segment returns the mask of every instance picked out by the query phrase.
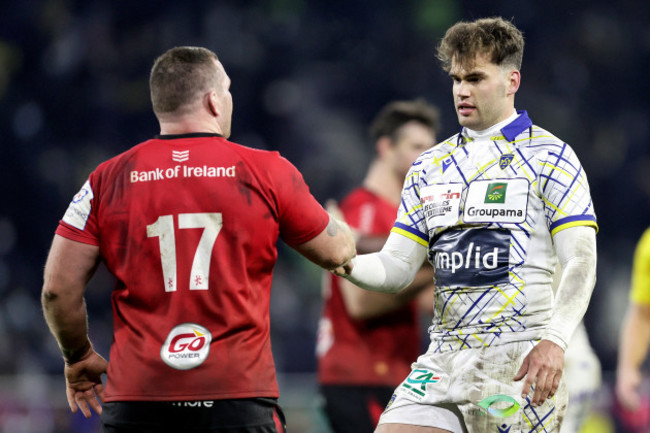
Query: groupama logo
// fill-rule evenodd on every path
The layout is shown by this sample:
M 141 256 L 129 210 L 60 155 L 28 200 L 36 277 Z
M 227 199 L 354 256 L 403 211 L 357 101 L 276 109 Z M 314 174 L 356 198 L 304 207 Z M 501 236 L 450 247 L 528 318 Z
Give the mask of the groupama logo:
M 508 183 L 490 183 L 487 189 L 485 198 L 484 203 L 505 203 L 506 192 Z
M 170 332 L 161 348 L 160 356 L 165 363 L 169 366 L 176 369 L 183 370 L 194 368 L 202 364 L 206 360 L 209 353 L 212 336 L 206 328 L 200 325 L 192 323 L 186 323 L 174 327 Z

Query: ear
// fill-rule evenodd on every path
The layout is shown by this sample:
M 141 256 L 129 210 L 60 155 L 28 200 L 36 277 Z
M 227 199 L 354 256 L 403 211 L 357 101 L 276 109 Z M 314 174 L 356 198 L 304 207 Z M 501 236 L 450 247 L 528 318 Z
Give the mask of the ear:
M 507 89 L 506 87 L 507 96 L 512 96 L 517 92 L 520 85 L 521 79 L 521 74 L 519 70 L 512 69 L 508 74 L 507 81 Z
M 387 136 L 381 136 L 377 141 L 375 147 L 376 145 L 376 150 L 377 154 L 380 158 L 384 158 L 392 149 L 392 144 L 391 139 Z
M 218 100 L 216 92 L 212 91 L 207 93 L 204 97 L 204 105 L 210 114 L 215 117 L 219 117 Z

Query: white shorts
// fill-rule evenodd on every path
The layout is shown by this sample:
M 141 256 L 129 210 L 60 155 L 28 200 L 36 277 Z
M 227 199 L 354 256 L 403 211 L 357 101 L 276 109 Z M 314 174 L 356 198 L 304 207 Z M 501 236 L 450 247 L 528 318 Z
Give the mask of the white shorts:
M 510 432 L 557 433 L 567 407 L 567 392 L 563 377 L 554 397 L 545 401 L 541 406 L 531 407 L 528 400 L 521 397 L 523 380 L 516 382 L 512 380 L 528 352 L 534 347 L 535 341 L 509 343 L 497 346 L 443 353 L 424 354 L 413 364 L 411 374 L 397 387 L 378 424 L 393 423 L 434 427 L 457 433 Z M 498 400 L 490 405 L 490 397 Z M 485 409 L 478 405 L 483 401 Z

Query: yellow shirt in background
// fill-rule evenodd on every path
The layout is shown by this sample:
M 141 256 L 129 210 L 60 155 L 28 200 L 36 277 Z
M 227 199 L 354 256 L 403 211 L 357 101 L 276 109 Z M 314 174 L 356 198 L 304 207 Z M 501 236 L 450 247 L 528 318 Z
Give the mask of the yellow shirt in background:
M 633 265 L 630 298 L 631 302 L 638 304 L 650 305 L 650 228 L 645 230 L 638 243 L 635 251 Z

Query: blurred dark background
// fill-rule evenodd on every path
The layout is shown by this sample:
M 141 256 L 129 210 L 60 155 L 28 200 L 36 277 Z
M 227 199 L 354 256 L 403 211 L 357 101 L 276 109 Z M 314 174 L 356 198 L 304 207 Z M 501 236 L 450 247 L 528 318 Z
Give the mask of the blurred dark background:
M 279 151 L 302 171 L 316 198 L 340 198 L 362 179 L 372 154 L 366 128 L 375 113 L 390 100 L 423 97 L 441 108 L 443 125 L 439 140 L 457 132 L 450 81 L 435 58 L 435 47 L 447 28 L 456 21 L 498 15 L 512 20 L 524 33 L 526 41 L 521 85 L 515 107 L 528 110 L 532 120 L 572 145 L 587 171 L 600 226 L 598 283 L 585 319 L 592 343 L 602 362 L 606 387 L 613 380 L 620 323 L 626 308 L 632 256 L 636 240 L 649 224 L 650 190 L 650 78 L 650 4 L 646 1 L 519 1 L 419 0 L 358 2 L 334 0 L 202 1 L 0 0 L 0 183 L 4 188 L 0 202 L 0 432 L 93 431 L 94 426 L 69 417 L 64 409 L 60 356 L 42 318 L 39 299 L 44 261 L 56 224 L 88 174 L 100 162 L 158 133 L 148 96 L 148 73 L 155 57 L 174 45 L 201 45 L 216 51 L 231 78 L 234 103 L 232 140 L 248 146 Z M 274 355 L 288 395 L 312 392 L 316 325 L 321 306 L 318 269 L 282 245 L 273 288 L 272 314 Z M 100 351 L 107 355 L 111 337 L 109 296 L 112 282 L 106 271 L 101 269 L 88 290 L 91 335 Z M 304 413 L 292 431 L 321 431 L 324 427 Z M 38 404 L 35 414 L 20 403 L 26 395 Z

